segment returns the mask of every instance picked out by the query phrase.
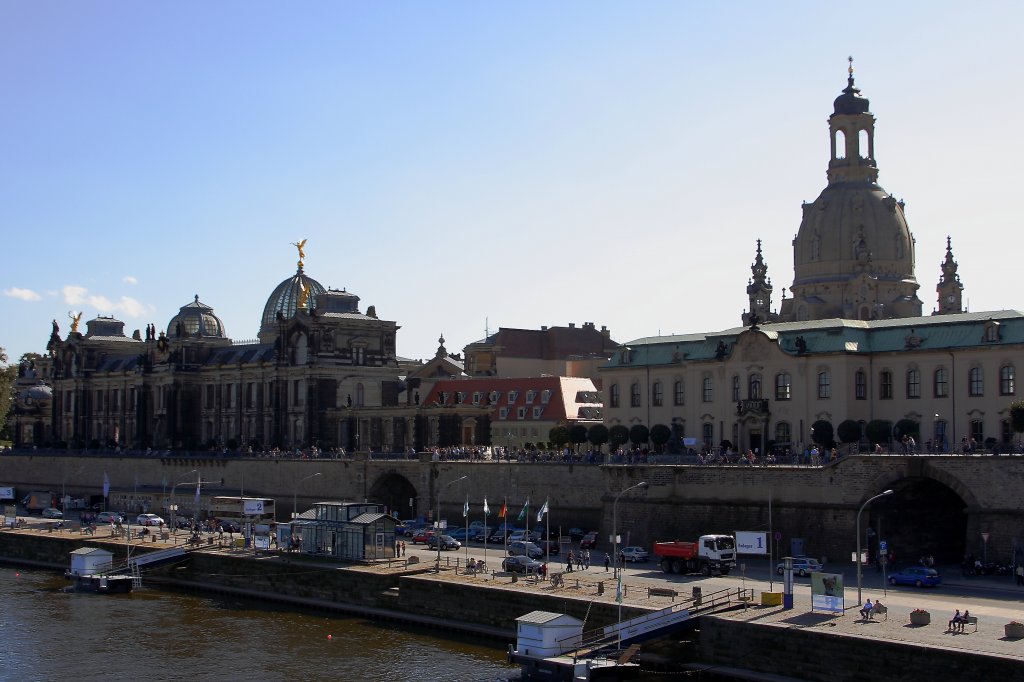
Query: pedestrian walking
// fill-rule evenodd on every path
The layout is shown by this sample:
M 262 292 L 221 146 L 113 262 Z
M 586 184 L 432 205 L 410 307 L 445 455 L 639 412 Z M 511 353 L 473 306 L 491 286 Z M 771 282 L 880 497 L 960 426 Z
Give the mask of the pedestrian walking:
M 610 564 L 610 557 L 608 553 L 606 551 L 604 561 L 604 567 L 606 574 L 609 570 Z
M 590 551 L 587 549 L 584 554 L 584 569 L 589 570 L 591 563 Z

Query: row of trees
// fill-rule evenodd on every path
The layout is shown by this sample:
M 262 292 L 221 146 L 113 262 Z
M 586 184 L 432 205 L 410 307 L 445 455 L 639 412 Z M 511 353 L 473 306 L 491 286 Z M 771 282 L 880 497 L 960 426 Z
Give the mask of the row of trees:
M 602 424 L 594 424 L 588 427 L 581 424 L 577 424 L 570 427 L 556 426 L 550 430 L 548 438 L 553 447 L 560 448 L 570 443 L 577 446 L 587 443 L 599 448 L 608 443 L 610 450 L 614 450 L 628 442 L 638 446 L 645 443 L 649 443 L 659 450 L 673 437 L 671 429 L 661 423 L 649 428 L 639 424 L 629 428 L 622 425 L 616 425 L 609 428 Z

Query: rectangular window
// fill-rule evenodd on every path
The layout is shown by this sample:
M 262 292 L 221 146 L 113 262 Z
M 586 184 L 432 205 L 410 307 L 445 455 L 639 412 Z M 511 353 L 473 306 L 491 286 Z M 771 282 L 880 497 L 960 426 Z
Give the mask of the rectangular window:
M 740 398 L 740 380 L 739 376 L 733 376 L 732 381 L 732 402 L 739 402 Z
M 969 395 L 973 397 L 978 397 L 983 396 L 984 392 L 983 374 L 981 367 L 975 367 L 970 369 L 969 374 Z
M 880 373 L 879 395 L 881 400 L 893 399 L 893 386 L 892 373 L 887 370 Z
M 660 381 L 656 381 L 653 386 L 652 395 L 652 402 L 654 406 L 661 406 L 663 399 L 662 383 Z
M 610 407 L 614 408 L 618 408 L 620 404 L 620 392 L 618 384 L 612 384 L 610 388 L 609 394 L 610 402 Z
M 713 402 L 714 394 L 712 377 L 704 377 L 702 384 L 702 401 L 706 403 Z
M 539 406 L 535 406 L 537 407 L 533 407 L 533 417 L 534 419 L 538 419 L 542 416 L 543 408 Z
M 828 371 L 818 373 L 817 388 L 817 395 L 819 399 L 829 399 L 831 394 L 830 375 Z
M 1010 396 L 1015 395 L 1015 370 L 1013 365 L 1007 365 L 1000 368 L 1000 394 L 1003 396 Z
M 866 381 L 866 372 L 858 370 L 855 374 L 855 400 L 866 400 L 867 396 Z
M 525 402 L 528 404 L 532 404 L 536 395 L 536 391 L 532 390 L 528 390 L 525 397 Z
M 522 419 L 526 418 L 527 408 L 522 406 L 517 408 L 517 417 L 518 419 Z
M 631 407 L 641 407 L 641 401 L 640 386 L 638 382 L 634 382 L 631 386 Z
M 791 399 L 791 378 L 789 374 L 785 372 L 776 375 L 776 384 L 775 399 L 782 401 Z
M 541 394 L 541 400 L 542 404 L 546 404 L 549 402 L 551 394 L 551 390 L 544 390 Z
M 947 370 L 943 368 L 938 368 L 934 374 L 934 397 L 939 398 L 943 398 L 948 397 L 948 374 Z
M 507 419 L 508 415 L 508 407 L 502 407 L 500 408 L 499 409 L 499 419 L 503 420 Z
M 518 391 L 508 391 L 508 399 L 507 401 L 510 405 L 514 403 L 518 397 Z
M 685 403 L 684 386 L 682 381 L 676 381 L 674 384 L 674 405 L 679 406 L 684 405 Z
M 920 374 L 919 370 L 915 369 L 912 369 L 907 372 L 907 395 L 908 399 L 915 399 L 921 397 Z

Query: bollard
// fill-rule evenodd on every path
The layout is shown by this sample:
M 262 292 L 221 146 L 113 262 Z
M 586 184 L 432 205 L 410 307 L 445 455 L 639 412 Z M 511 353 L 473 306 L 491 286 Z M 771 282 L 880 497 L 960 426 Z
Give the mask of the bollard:
M 597 584 L 597 594 L 599 595 L 603 595 L 604 593 L 604 582 L 600 580 Z

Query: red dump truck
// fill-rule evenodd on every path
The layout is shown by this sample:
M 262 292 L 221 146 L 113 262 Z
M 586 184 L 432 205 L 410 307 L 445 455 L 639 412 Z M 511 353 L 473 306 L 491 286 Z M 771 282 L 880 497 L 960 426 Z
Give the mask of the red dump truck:
M 654 542 L 653 553 L 658 556 L 662 570 L 667 573 L 700 573 L 706 576 L 713 574 L 727 575 L 736 565 L 735 539 L 729 535 L 703 535 L 695 542 L 674 541 L 670 542 Z

